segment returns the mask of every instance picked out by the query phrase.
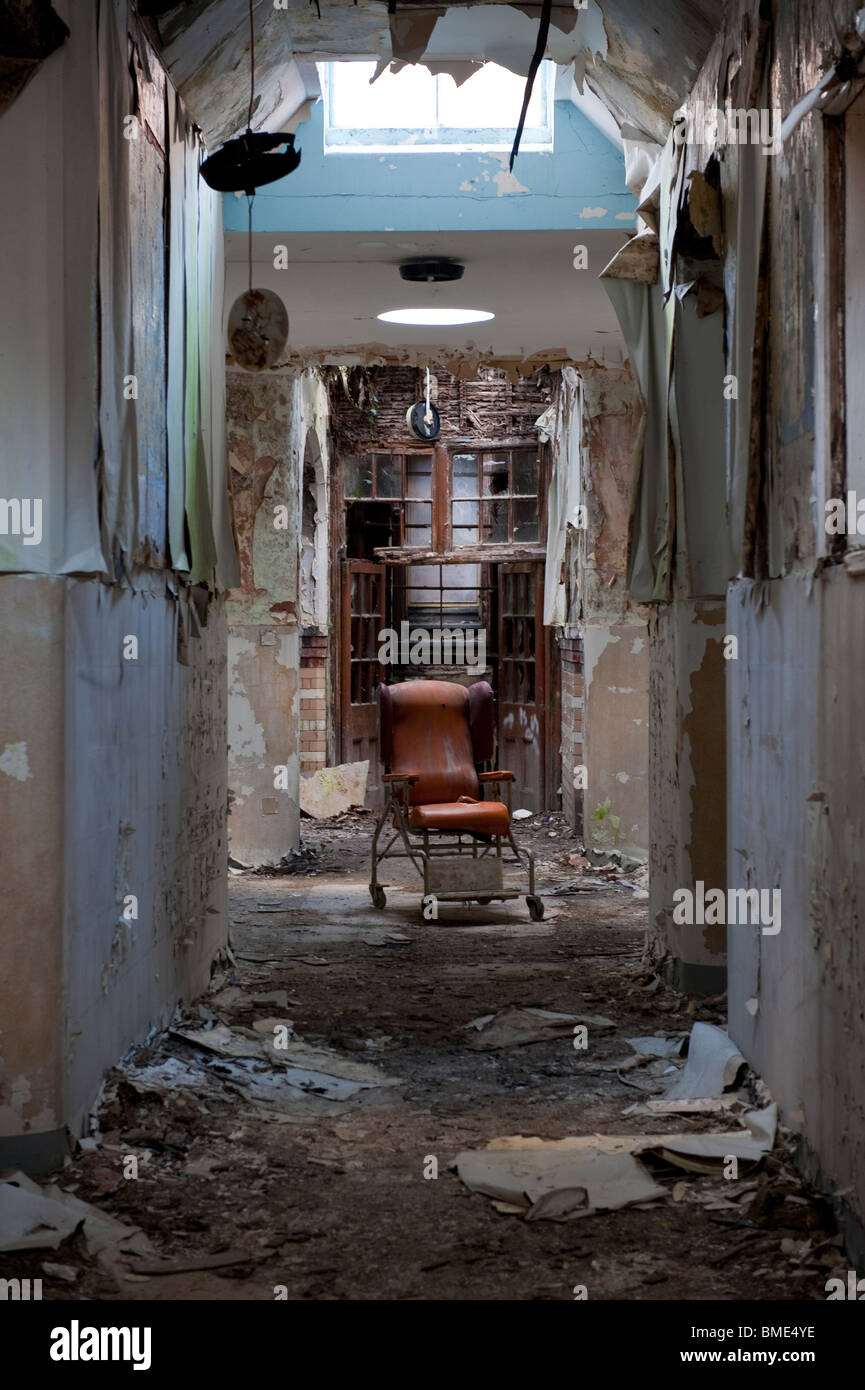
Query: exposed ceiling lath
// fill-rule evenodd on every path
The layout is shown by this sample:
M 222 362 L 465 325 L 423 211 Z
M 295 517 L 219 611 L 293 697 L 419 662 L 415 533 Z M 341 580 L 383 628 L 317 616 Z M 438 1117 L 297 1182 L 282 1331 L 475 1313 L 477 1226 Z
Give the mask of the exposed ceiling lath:
M 453 4 L 398 0 L 393 8 L 383 0 L 329 0 L 318 15 L 315 5 L 293 4 L 277 10 L 272 0 L 254 0 L 257 41 L 258 101 L 252 125 L 286 128 L 287 119 L 315 94 L 314 61 L 376 57 L 384 66 L 390 61 L 424 61 L 436 70 L 459 70 L 466 62 L 492 60 L 526 75 L 531 61 L 542 8 L 540 0 L 506 6 L 491 0 L 459 0 Z M 585 11 L 553 2 L 546 56 L 560 64 L 573 64 L 578 88 L 585 84 L 601 98 L 620 124 L 632 126 L 659 142 L 665 140 L 675 109 L 683 102 L 720 23 L 724 0 L 589 0 Z M 191 0 L 149 21 L 169 72 L 210 146 L 236 136 L 246 125 L 245 94 L 237 73 L 247 70 L 248 0 Z

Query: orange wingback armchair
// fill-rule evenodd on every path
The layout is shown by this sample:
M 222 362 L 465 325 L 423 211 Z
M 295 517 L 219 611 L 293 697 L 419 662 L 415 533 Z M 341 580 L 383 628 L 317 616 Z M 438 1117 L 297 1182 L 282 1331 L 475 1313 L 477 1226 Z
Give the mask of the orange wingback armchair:
M 476 842 L 493 842 L 500 860 L 502 841 L 506 839 L 517 861 L 529 865 L 529 906 L 532 917 L 542 916 L 542 903 L 534 898 L 533 861 L 530 852 L 518 849 L 512 837 L 510 794 L 514 775 L 511 771 L 478 772 L 478 766 L 492 759 L 494 748 L 494 695 L 488 683 L 479 682 L 467 688 L 453 681 L 413 680 L 379 688 L 380 750 L 387 800 L 374 837 L 371 891 L 376 906 L 385 906 L 384 893 L 376 878 L 377 864 L 388 854 L 377 855 L 378 836 L 390 817 L 409 857 L 422 866 L 425 894 L 430 888 L 429 860 L 433 854 L 462 853 L 462 836 L 466 835 Z M 487 784 L 503 786 L 506 800 L 485 800 L 480 793 Z M 446 850 L 430 846 L 430 832 L 458 838 Z M 462 893 L 455 888 L 438 896 L 467 899 L 477 897 L 478 889 Z M 478 899 L 486 902 L 492 897 L 515 897 L 521 894 L 501 888 Z

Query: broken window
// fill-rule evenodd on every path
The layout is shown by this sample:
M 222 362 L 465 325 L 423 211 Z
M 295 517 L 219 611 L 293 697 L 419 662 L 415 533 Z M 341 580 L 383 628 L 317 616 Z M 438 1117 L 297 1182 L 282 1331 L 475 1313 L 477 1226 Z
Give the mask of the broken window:
M 537 543 L 541 540 L 538 508 L 539 460 L 537 447 L 452 453 L 448 468 L 437 472 L 432 452 L 372 453 L 363 457 L 352 456 L 343 460 L 348 556 L 373 560 L 376 548 L 446 549 L 492 544 Z M 446 491 L 441 527 L 449 515 L 451 537 L 438 539 L 435 530 L 437 489 Z M 477 565 L 461 566 L 461 584 L 469 593 L 477 576 Z
M 493 63 L 484 64 L 458 87 L 449 74 L 434 75 L 421 65 L 407 65 L 397 73 L 387 70 L 374 80 L 375 62 L 322 63 L 325 120 L 324 150 L 329 153 L 436 152 L 447 150 L 510 151 L 526 85 L 523 77 Z M 532 91 L 521 146 L 524 151 L 553 149 L 554 64 L 543 61 Z
M 481 543 L 537 542 L 539 538 L 538 505 L 538 453 L 531 448 L 472 454 L 455 454 L 453 460 L 452 530 L 454 546 Z
M 404 540 L 404 519 L 406 491 L 406 462 L 403 454 L 374 454 L 361 457 L 343 458 L 344 494 L 346 506 L 346 535 L 348 556 L 373 560 L 375 548 L 422 542 Z M 425 518 L 418 506 L 411 514 L 421 524 Z M 413 468 L 411 474 L 413 489 L 418 486 Z

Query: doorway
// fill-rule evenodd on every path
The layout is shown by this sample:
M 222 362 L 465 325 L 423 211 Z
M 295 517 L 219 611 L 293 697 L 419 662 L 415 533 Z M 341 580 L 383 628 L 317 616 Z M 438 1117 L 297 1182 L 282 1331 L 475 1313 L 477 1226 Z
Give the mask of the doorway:
M 335 442 L 331 487 L 333 600 L 341 619 L 334 629 L 341 650 L 332 667 L 337 673 L 339 722 L 336 752 L 339 762 L 369 760 L 368 805 L 382 804 L 378 747 L 378 685 L 419 678 L 452 680 L 467 685 L 486 679 L 495 690 L 498 741 L 491 766 L 514 771 L 513 806 L 539 812 L 556 808 L 559 783 L 557 730 L 548 633 L 543 624 L 545 541 L 544 499 L 548 461 L 536 434 L 461 435 L 424 445 L 407 437 L 405 425 L 385 441 L 377 428 L 363 444 Z M 396 645 L 385 651 L 381 634 L 391 634 Z

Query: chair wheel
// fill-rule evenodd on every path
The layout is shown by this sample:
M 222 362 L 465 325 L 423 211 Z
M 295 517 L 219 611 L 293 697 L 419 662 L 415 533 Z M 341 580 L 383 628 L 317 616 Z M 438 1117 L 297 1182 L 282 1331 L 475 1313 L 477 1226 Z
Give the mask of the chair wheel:
M 480 898 L 476 900 L 479 905 L 486 906 L 491 903 L 492 899 L 488 897 Z
M 526 902 L 528 907 L 531 920 L 538 921 L 542 919 L 544 915 L 544 906 L 542 901 L 539 897 L 533 896 L 526 896 Z
M 386 896 L 384 890 L 379 884 L 374 885 L 370 885 L 370 891 L 374 907 L 378 909 L 383 909 L 386 905 Z

